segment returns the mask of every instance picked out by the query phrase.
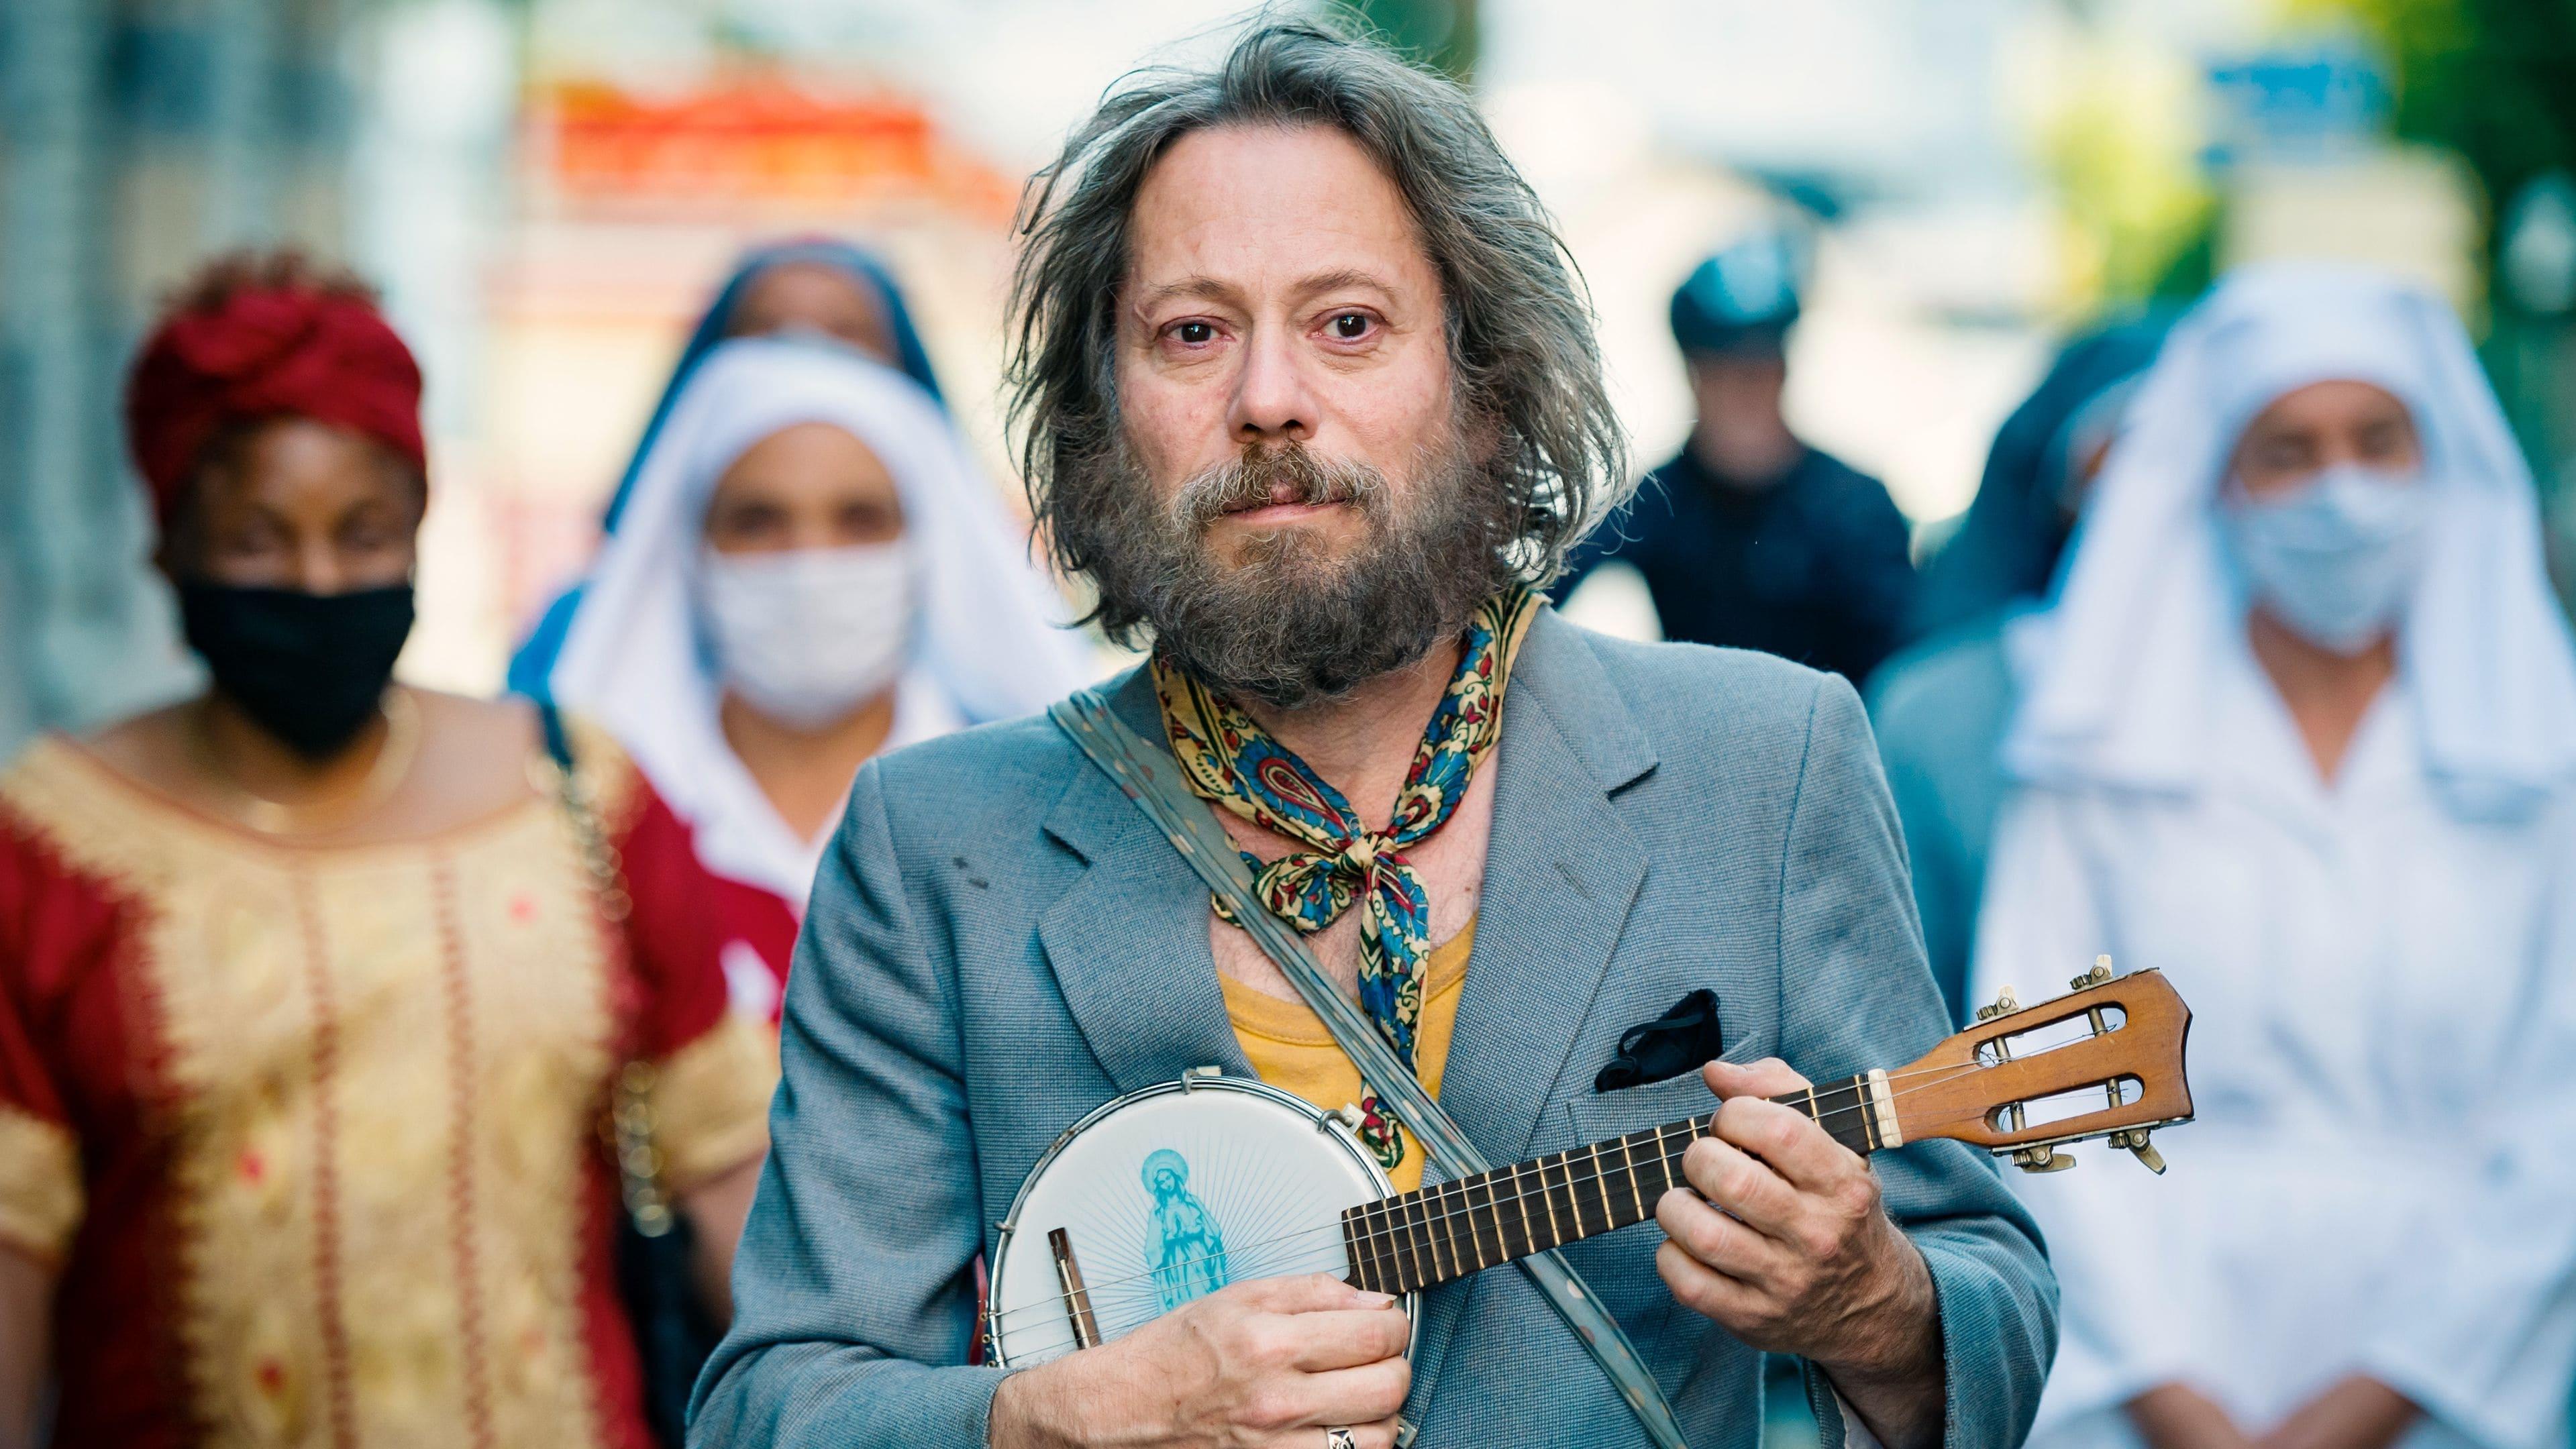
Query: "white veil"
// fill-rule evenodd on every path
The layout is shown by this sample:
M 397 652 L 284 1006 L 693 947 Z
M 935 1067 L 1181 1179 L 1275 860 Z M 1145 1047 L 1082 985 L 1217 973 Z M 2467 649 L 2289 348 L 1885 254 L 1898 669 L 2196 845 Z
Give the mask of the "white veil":
M 2545 574 L 2534 483 L 2455 314 L 2431 293 L 2387 275 L 2336 265 L 2282 262 L 2235 272 L 2173 330 L 2128 412 L 2072 551 L 2059 601 L 2029 634 L 2021 705 L 2004 745 L 2007 768 L 2020 779 L 2185 791 L 2198 782 L 2206 765 L 2209 680 L 2223 649 L 2238 648 L 2244 594 L 2221 548 L 2214 510 L 2223 473 L 2242 427 L 2280 395 L 2323 380 L 2368 381 L 2409 406 L 2425 450 L 2427 486 L 2441 490 L 2432 548 L 2400 631 L 2399 655 L 2431 778 L 2464 813 L 2509 810 L 2576 774 L 2576 652 Z
M 617 529 L 601 547 L 549 681 L 553 698 L 602 725 L 627 748 L 673 809 L 697 829 L 701 856 L 716 870 L 784 893 L 801 910 L 805 888 L 766 846 L 775 824 L 747 819 L 743 773 L 715 725 L 717 691 L 693 605 L 704 513 L 717 478 L 752 445 L 792 425 L 821 421 L 845 429 L 876 453 L 896 482 L 921 595 L 910 665 L 898 695 L 897 744 L 924 734 L 918 722 L 977 723 L 1031 713 L 1090 681 L 1095 672 L 1083 638 L 1056 625 L 1071 612 L 1028 554 L 1026 529 L 1009 515 L 930 396 L 902 374 L 840 347 L 799 338 L 730 340 L 709 353 L 692 374 L 640 468 Z

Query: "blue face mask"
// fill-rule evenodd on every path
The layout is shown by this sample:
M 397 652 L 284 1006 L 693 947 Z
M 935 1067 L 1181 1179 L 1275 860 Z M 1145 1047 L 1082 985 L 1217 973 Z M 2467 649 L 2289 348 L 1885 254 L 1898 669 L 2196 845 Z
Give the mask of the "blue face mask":
M 2430 486 L 2419 477 L 2342 464 L 2326 469 L 2285 497 L 2259 501 L 2232 495 L 2220 505 L 2221 528 L 2235 561 L 2255 596 L 2280 622 L 2318 646 L 2346 656 L 2359 653 L 2391 629 L 2411 597 L 2426 551 L 2431 511 Z

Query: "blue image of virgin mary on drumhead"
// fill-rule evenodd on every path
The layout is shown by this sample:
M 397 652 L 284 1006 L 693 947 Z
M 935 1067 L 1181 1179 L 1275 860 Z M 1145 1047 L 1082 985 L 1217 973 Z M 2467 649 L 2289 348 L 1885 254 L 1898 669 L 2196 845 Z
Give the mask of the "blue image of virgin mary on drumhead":
M 1154 1199 L 1145 1250 L 1163 1309 L 1166 1313 L 1227 1285 L 1228 1273 L 1222 1233 L 1213 1215 L 1188 1187 L 1189 1165 L 1179 1152 L 1163 1148 L 1146 1156 L 1140 1177 Z

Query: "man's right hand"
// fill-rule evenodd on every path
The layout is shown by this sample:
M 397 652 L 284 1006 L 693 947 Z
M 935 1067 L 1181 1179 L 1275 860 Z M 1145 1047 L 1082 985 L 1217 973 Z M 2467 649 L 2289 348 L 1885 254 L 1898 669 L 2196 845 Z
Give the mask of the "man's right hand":
M 1348 1427 L 1357 1449 L 1392 1449 L 1398 1413 L 1410 1389 L 1409 1324 L 1395 1299 L 1319 1275 L 1239 1283 L 1186 1305 L 1113 1342 L 1020 1372 L 1005 1379 L 993 1399 L 989 1435 L 991 1449 L 1314 1449 L 1325 1449 L 1327 1428 Z

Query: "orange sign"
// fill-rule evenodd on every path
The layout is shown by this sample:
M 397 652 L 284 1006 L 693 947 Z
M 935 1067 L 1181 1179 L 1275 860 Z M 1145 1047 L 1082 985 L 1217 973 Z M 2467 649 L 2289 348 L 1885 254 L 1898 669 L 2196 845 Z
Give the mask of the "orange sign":
M 575 202 L 666 201 L 717 207 L 754 200 L 841 206 L 916 197 L 982 215 L 1008 217 L 1016 191 L 988 166 L 946 142 L 923 109 L 897 96 L 820 96 L 781 76 L 747 76 L 670 97 L 642 97 L 605 82 L 567 81 L 540 88 L 531 108 L 535 130 L 532 160 L 561 196 Z

